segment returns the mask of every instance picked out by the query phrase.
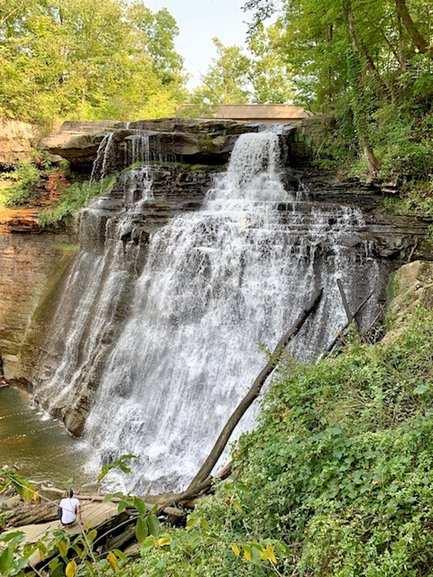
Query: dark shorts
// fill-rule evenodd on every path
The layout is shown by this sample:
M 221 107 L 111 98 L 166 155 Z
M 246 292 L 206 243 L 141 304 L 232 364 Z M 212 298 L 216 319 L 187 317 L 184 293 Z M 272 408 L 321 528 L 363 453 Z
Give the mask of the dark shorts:
M 74 522 L 68 523 L 66 524 L 61 522 L 61 526 L 64 527 L 71 527 L 75 525 L 76 523 L 76 521 L 72 521 Z

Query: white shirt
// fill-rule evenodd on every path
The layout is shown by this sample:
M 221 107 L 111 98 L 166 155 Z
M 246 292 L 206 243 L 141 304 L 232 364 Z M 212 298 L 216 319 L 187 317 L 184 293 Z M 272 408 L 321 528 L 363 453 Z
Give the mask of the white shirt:
M 75 522 L 76 518 L 77 508 L 79 505 L 79 500 L 73 497 L 71 498 L 65 498 L 61 500 L 59 505 L 62 509 L 62 513 L 61 522 L 64 524 L 70 524 Z

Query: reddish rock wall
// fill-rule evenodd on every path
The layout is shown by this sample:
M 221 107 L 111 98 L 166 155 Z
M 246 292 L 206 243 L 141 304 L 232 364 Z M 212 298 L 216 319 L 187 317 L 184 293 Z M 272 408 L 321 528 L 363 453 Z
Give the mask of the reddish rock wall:
M 9 382 L 23 386 L 29 386 L 34 358 L 37 353 L 41 335 L 56 301 L 56 296 L 61 277 L 77 248 L 70 235 L 48 234 L 8 233 L 0 230 L 0 367 L 2 360 L 4 375 Z

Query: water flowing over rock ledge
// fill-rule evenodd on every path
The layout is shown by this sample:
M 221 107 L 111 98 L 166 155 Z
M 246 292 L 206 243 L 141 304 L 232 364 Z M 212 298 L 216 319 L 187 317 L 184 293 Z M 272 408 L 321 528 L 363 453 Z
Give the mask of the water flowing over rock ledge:
M 61 127 L 59 132 L 42 140 L 41 147 L 52 154 L 61 156 L 69 161 L 72 167 L 79 169 L 90 169 L 96 157 L 99 145 L 107 134 L 115 134 L 116 147 L 118 154 L 113 154 L 114 162 L 113 169 L 125 168 L 124 161 L 125 140 L 135 137 L 139 131 L 149 133 L 151 147 L 155 159 L 164 159 L 176 162 L 196 164 L 222 165 L 227 162 L 237 136 L 242 133 L 258 131 L 259 126 L 232 121 L 171 119 L 154 120 L 131 122 L 65 122 Z
M 45 311 L 45 338 L 21 339 L 34 345 L 33 372 L 28 378 L 40 403 L 63 421 L 76 436 L 85 432 L 103 459 L 110 460 L 125 452 L 141 454 L 133 479 L 135 491 L 177 489 L 198 467 L 221 424 L 260 363 L 259 342 L 270 342 L 283 333 L 312 290 L 323 287 L 325 297 L 316 318 L 309 323 L 292 353 L 302 359 L 312 358 L 328 342 L 345 318 L 335 280 L 341 278 L 354 309 L 374 288 L 374 297 L 361 313 L 360 323 L 367 328 L 385 303 L 388 272 L 415 258 L 432 258 L 425 241 L 430 221 L 392 216 L 384 210 L 378 190 L 352 182 L 342 183 L 306 167 L 305 150 L 290 126 L 262 134 L 261 127 L 229 122 L 168 120 L 98 126 L 67 123 L 63 132 L 44 144 L 90 173 L 94 179 L 117 173 L 116 182 L 108 195 L 96 198 L 80 215 L 81 250 L 55 289 L 40 298 L 39 308 Z

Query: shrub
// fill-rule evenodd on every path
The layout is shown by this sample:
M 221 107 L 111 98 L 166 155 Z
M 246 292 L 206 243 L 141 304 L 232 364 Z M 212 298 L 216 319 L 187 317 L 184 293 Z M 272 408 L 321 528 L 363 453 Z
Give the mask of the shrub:
M 15 181 L 15 185 L 10 188 L 8 192 L 8 198 L 6 202 L 6 206 L 17 206 L 27 204 L 37 192 L 37 188 L 40 182 L 41 176 L 40 170 L 30 162 L 26 160 L 21 160 L 14 172 L 10 173 L 9 177 Z
M 42 226 L 46 226 L 58 223 L 62 221 L 67 217 L 76 213 L 92 198 L 98 195 L 106 194 L 112 186 L 114 182 L 114 177 L 109 177 L 100 182 L 92 182 L 87 181 L 81 182 L 76 182 L 68 186 L 61 196 L 57 203 L 46 208 L 39 215 L 39 221 Z

